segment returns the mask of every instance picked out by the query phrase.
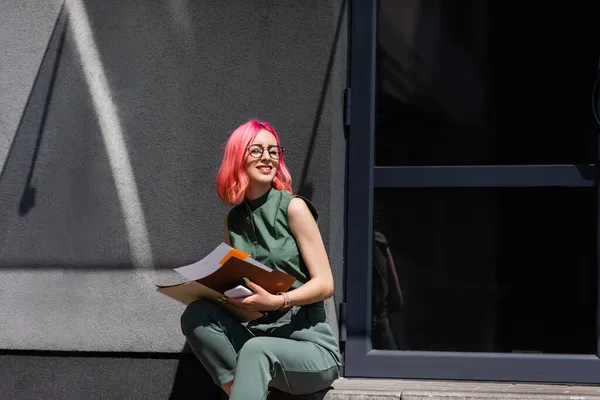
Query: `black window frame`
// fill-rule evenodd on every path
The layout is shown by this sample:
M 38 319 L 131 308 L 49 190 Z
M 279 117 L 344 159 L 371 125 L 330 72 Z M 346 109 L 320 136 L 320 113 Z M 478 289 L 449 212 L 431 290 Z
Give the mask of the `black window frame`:
M 498 381 L 596 383 L 600 383 L 600 289 L 596 307 L 597 329 L 597 350 L 595 355 L 572 355 L 402 351 L 373 350 L 370 341 L 371 297 L 371 265 L 373 222 L 373 193 L 376 188 L 409 187 L 596 187 L 596 203 L 600 195 L 596 165 L 509 165 L 410 167 L 376 167 L 374 156 L 375 122 L 377 0 L 351 0 L 349 80 L 352 95 L 350 101 L 351 123 L 348 136 L 347 197 L 346 280 L 345 294 L 346 318 L 345 330 L 346 338 L 344 356 L 345 360 L 344 375 L 348 377 L 491 380 Z M 599 212 L 597 207 L 595 216 L 597 236 L 596 251 L 600 250 Z

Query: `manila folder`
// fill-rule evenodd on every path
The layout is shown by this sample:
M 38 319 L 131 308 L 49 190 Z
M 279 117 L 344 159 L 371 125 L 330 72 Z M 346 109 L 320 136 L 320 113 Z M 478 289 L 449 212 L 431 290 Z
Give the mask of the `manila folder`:
M 200 299 L 204 299 L 226 309 L 236 318 L 242 322 L 247 322 L 259 318 L 263 314 L 259 312 L 242 310 L 229 304 L 222 303 L 217 300 L 222 294 L 196 281 L 190 281 L 184 283 L 166 286 L 158 286 L 158 291 L 186 305 Z

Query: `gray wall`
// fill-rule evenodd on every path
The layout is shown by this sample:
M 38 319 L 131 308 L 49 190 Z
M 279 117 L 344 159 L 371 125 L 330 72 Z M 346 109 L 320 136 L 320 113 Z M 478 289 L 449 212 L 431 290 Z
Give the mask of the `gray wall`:
M 61 13 L 61 1 L 0 1 L 0 167 L 0 297 L 0 349 L 153 352 L 181 352 L 184 340 L 179 328 L 180 305 L 154 291 L 152 283 L 173 280 L 172 268 L 198 259 L 222 240 L 222 219 L 227 210 L 214 193 L 214 179 L 227 135 L 239 124 L 254 116 L 272 123 L 283 139 L 296 191 L 312 199 L 321 214 L 320 226 L 327 244 L 336 281 L 336 301 L 342 297 L 344 171 L 345 143 L 342 126 L 342 104 L 346 75 L 346 14 L 344 1 L 255 0 L 197 1 L 171 0 L 94 1 L 68 0 Z
M 181 356 L 181 360 L 165 358 L 97 357 L 69 357 L 8 355 L 0 356 L 0 400 L 76 400 L 80 399 L 93 400 L 152 400 L 157 399 L 168 400 L 220 400 L 221 390 L 211 383 L 209 376 L 192 354 Z

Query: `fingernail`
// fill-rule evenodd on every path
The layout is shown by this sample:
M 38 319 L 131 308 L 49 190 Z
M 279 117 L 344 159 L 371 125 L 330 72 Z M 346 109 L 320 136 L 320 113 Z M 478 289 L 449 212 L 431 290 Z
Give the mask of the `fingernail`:
M 243 277 L 243 278 L 245 282 L 245 283 L 249 283 L 250 281 L 250 279 L 246 277 Z

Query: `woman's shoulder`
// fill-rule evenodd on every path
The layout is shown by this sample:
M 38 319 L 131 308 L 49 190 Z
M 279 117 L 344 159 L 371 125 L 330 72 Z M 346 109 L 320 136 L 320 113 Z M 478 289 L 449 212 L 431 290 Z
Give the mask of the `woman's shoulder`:
M 311 201 L 304 197 L 300 195 L 295 195 L 288 192 L 284 190 L 282 197 L 286 201 L 282 202 L 285 205 L 284 210 L 289 219 L 290 214 L 295 215 L 301 215 L 305 214 L 307 209 L 316 221 L 319 215 L 317 210 Z

